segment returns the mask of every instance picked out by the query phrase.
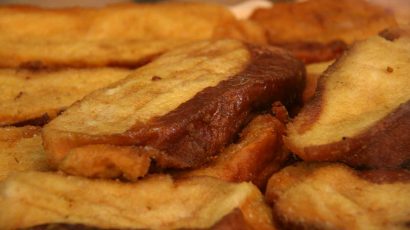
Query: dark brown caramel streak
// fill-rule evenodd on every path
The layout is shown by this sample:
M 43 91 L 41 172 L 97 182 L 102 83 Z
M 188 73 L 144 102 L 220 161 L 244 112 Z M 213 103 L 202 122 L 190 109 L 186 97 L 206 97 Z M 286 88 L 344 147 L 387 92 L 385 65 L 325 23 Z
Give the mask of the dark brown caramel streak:
M 270 48 L 264 48 L 248 45 L 251 56 L 250 61 L 243 71 L 235 75 L 213 87 L 209 87 L 198 93 L 192 98 L 164 116 L 154 118 L 145 124 L 138 124 L 123 134 L 114 138 L 116 144 L 120 144 L 153 147 L 156 151 L 153 157 L 159 167 L 166 168 L 172 167 L 179 168 L 196 167 L 208 161 L 233 140 L 240 130 L 257 112 L 269 110 L 274 101 L 281 101 L 287 108 L 301 102 L 301 95 L 305 82 L 305 69 L 303 64 L 282 49 Z

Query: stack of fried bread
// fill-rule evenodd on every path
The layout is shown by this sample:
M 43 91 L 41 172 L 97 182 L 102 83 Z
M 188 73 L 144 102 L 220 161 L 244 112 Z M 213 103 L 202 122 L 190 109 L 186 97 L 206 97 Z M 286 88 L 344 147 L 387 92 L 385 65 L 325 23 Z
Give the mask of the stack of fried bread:
M 0 205 L 0 229 L 32 228 L 81 229 L 138 229 L 142 228 L 233 229 L 274 229 L 271 212 L 257 186 L 263 188 L 271 174 L 279 170 L 288 158 L 288 151 L 283 148 L 282 136 L 287 115 L 286 109 L 300 104 L 305 77 L 304 65 L 283 49 L 256 45 L 265 41 L 258 38 L 259 27 L 237 21 L 224 7 L 198 4 L 160 4 L 154 5 L 117 6 L 98 9 L 47 10 L 35 8 L 5 7 L 0 9 L 11 17 L 0 18 L 4 44 L 1 52 L 5 60 L 2 64 L 4 73 L 2 78 L 5 95 L 2 112 L 2 125 L 19 126 L 3 128 L 4 136 L 9 137 L 14 131 L 16 138 L 5 138 L 4 161 L 13 162 L 11 166 L 3 169 Z M 155 20 L 145 22 L 135 17 L 143 11 Z M 39 25 L 44 30 L 31 30 L 29 22 Z M 40 15 L 55 18 L 50 23 Z M 22 25 L 18 31 L 12 25 L 17 22 Z M 175 20 L 184 15 L 190 15 L 185 20 Z M 29 128 L 26 124 L 47 126 Z M 61 20 L 66 24 L 65 28 L 60 27 Z M 103 191 L 99 196 L 95 196 L 95 191 Z M 75 13 L 87 20 L 79 20 Z M 135 27 L 127 33 L 128 26 Z M 115 177 L 122 181 L 108 180 Z
M 67 107 L 87 94 L 97 89 L 108 85 L 126 76 L 134 69 L 146 63 L 170 49 L 199 40 L 209 39 L 232 38 L 257 44 L 265 44 L 264 32 L 261 28 L 248 21 L 239 21 L 224 7 L 217 5 L 186 3 L 172 3 L 168 4 L 124 4 L 95 8 L 45 9 L 29 6 L 4 6 L 0 7 L 0 75 L 0 91 L 4 92 L 0 100 L 0 125 L 16 125 L 27 124 L 42 125 L 46 123 Z
M 94 92 L 72 106 L 44 127 L 43 134 L 44 145 L 52 164 L 63 169 L 69 168 L 78 173 L 83 167 L 79 162 L 89 165 L 93 162 L 90 152 L 97 152 L 98 158 L 104 156 L 104 160 L 98 160 L 101 171 L 94 173 L 108 175 L 110 170 L 123 171 L 122 166 L 115 162 L 119 159 L 110 152 L 127 151 L 144 168 L 132 166 L 142 177 L 147 171 L 152 159 L 158 168 L 190 168 L 199 166 L 208 161 L 233 140 L 243 126 L 260 111 L 269 110 L 273 101 L 280 101 L 288 107 L 297 102 L 303 88 L 304 78 L 304 66 L 283 50 L 275 48 L 263 48 L 249 45 L 233 40 L 222 40 L 214 42 L 201 42 L 170 51 L 149 64 L 140 68 L 126 78 L 106 88 Z
M 346 14 L 357 15 L 359 24 L 373 17 L 379 20 L 356 28 L 369 27 L 368 31 L 350 28 L 351 34 L 328 34 L 329 28 L 317 33 L 324 39 L 311 41 L 306 37 L 298 43 L 320 43 L 319 48 L 338 39 L 347 45 L 359 40 L 334 62 L 318 63 L 305 67 L 304 63 L 327 60 L 329 55 L 317 50 L 303 50 L 309 59 L 292 49 L 292 34 L 285 31 L 279 36 L 273 36 L 274 27 L 261 26 L 255 15 L 249 20 L 237 20 L 224 6 L 192 3 L 171 3 L 115 5 L 99 8 L 44 9 L 25 6 L 0 6 L 0 202 L 0 229 L 62 230 L 75 229 L 322 229 L 407 229 L 410 222 L 410 147 L 409 98 L 410 30 L 406 28 L 387 29 L 378 36 L 370 36 L 395 23 L 390 14 L 365 2 L 344 1 L 332 4 L 323 0 L 280 4 L 272 6 L 292 11 L 312 9 L 320 5 L 328 12 L 339 12 L 340 4 L 358 4 L 353 10 L 346 10 Z M 329 18 L 339 24 L 348 23 L 342 15 Z M 265 41 L 283 47 L 267 46 Z
M 387 31 L 381 35 L 356 44 L 324 72 L 319 80 L 318 87 L 314 96 L 287 126 L 287 135 L 284 140 L 287 147 L 306 162 L 287 167 L 271 177 L 268 184 L 266 198 L 273 206 L 276 219 L 283 228 L 342 229 L 407 229 L 410 218 L 410 111 L 409 107 L 410 91 L 408 86 L 410 82 L 409 74 L 410 42 L 409 30 L 396 29 Z

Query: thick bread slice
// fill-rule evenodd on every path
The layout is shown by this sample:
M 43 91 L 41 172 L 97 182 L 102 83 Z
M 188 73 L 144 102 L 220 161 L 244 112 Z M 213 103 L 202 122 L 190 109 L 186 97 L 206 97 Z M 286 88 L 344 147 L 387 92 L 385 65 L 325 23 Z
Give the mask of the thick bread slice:
M 227 8 L 217 5 L 193 3 L 163 3 L 159 4 L 122 4 L 96 8 L 45 9 L 26 6 L 0 6 L 0 67 L 12 67 L 36 65 L 51 67 L 59 66 L 78 67 L 124 66 L 135 67 L 142 65 L 156 56 L 177 46 L 198 40 L 224 38 L 232 38 L 262 44 L 266 43 L 264 31 L 256 24 L 237 21 Z
M 330 67 L 319 79 L 318 89 L 314 97 L 302 110 L 293 122 L 289 124 L 285 144 L 304 160 L 318 160 L 329 161 L 340 160 L 355 166 L 376 167 L 397 167 L 410 159 L 410 114 L 410 76 L 410 36 L 402 36 L 392 41 L 379 37 L 374 37 L 366 41 L 356 44 L 349 52 Z
M 65 109 L 76 101 L 81 99 L 86 95 L 97 89 L 102 88 L 123 78 L 132 72 L 133 70 L 116 68 L 95 68 L 91 69 L 42 69 L 38 70 L 22 69 L 0 69 L 0 126 L 8 125 L 29 124 L 42 125 L 52 119 Z M 43 117 L 47 119 L 40 119 Z
M 50 173 L 29 172 L 18 174 L 8 179 L 1 184 L 0 201 L 0 229 L 14 229 L 54 223 L 81 224 L 103 228 L 146 229 L 186 229 L 209 228 L 235 209 L 240 210 L 246 223 L 254 229 L 273 229 L 270 210 L 264 202 L 263 196 L 255 186 L 249 183 L 234 184 L 207 177 L 198 177 L 175 181 L 167 176 L 154 176 L 135 183 L 123 183 L 115 181 L 93 180 L 72 176 L 68 177 Z
M 171 51 L 145 66 L 137 70 L 130 76 L 107 88 L 94 92 L 72 106 L 45 127 L 43 131 L 44 144 L 51 162 L 56 166 L 73 151 L 84 152 L 75 150 L 90 145 L 105 144 L 122 146 L 127 145 L 136 146 L 138 150 L 154 159 L 158 167 L 172 167 L 181 168 L 197 166 L 208 161 L 233 139 L 240 129 L 256 111 L 268 109 L 273 101 L 280 100 L 287 106 L 299 101 L 304 84 L 304 66 L 283 50 L 275 48 L 263 48 L 252 46 L 233 40 L 221 40 L 200 42 Z
M 340 164 L 326 164 L 301 163 L 289 166 L 271 177 L 268 183 L 266 197 L 268 201 L 273 204 L 274 213 L 285 229 L 403 229 L 407 229 L 410 221 L 410 172 L 404 170 L 393 172 L 368 172 L 364 173 L 355 171 L 348 167 Z M 385 177 L 386 181 L 375 183 L 368 179 L 370 174 L 379 177 Z
M 24 127 L 10 127 L 0 128 L 0 181 L 4 180 L 6 177 L 15 172 L 36 170 L 41 171 L 45 171 L 49 170 L 46 156 L 42 145 L 41 132 L 41 127 L 26 126 Z
M 216 159 L 209 163 L 198 169 L 193 169 L 192 171 L 184 172 L 178 175 L 183 177 L 192 176 L 212 176 L 227 181 L 237 182 L 250 181 L 260 188 L 264 188 L 268 179 L 272 174 L 280 169 L 288 158 L 289 152 L 283 148 L 282 136 L 286 126 L 280 121 L 270 115 L 260 115 L 253 119 L 240 134 L 240 140 L 236 143 L 230 145 L 219 154 Z

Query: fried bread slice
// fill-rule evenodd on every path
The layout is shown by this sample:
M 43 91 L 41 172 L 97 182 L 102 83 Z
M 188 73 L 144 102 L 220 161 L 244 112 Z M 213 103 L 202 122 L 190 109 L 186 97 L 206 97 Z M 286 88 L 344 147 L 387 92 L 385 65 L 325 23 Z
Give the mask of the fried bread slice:
M 78 7 L 55 9 L 30 6 L 0 6 L 0 34 L 3 39 L 12 40 L 23 40 L 27 38 L 38 40 L 42 39 L 51 40 L 88 40 L 93 41 L 98 40 L 125 39 L 146 40 L 165 39 L 202 40 L 217 37 L 220 29 L 231 24 L 236 24 L 236 19 L 227 8 L 216 4 L 192 3 L 176 3 L 146 4 L 117 4 L 96 8 L 82 8 Z
M 299 163 L 288 167 L 273 175 L 268 182 L 266 198 L 274 206 L 274 213 L 285 229 L 381 229 L 408 229 L 408 224 L 410 220 L 410 171 L 403 170 L 394 172 L 366 172 L 366 176 L 342 164 Z M 384 175 L 385 180 L 376 182 L 367 179 L 371 173 L 374 177 L 379 178 Z
M 376 35 L 381 31 L 390 27 L 397 26 L 394 15 L 381 7 L 364 0 L 343 0 L 339 1 L 325 0 L 315 0 L 313 1 L 308 1 L 288 3 L 279 3 L 274 5 L 270 8 L 258 9 L 252 14 L 251 19 L 263 25 L 269 32 L 269 38 L 271 43 L 276 43 L 303 42 L 303 41 L 325 43 L 341 40 L 351 45 L 354 41 L 366 39 L 370 36 Z
M 33 126 L 26 126 L 24 127 L 10 127 L 0 128 L 0 181 L 4 180 L 6 177 L 15 172 L 24 171 L 45 171 L 49 170 L 46 156 L 42 145 L 41 132 L 41 128 Z
M 120 4 L 97 8 L 82 8 L 48 9 L 26 6 L 0 6 L 0 67 L 14 67 L 36 65 L 51 67 L 99 67 L 103 66 L 124 67 L 138 67 L 155 57 L 175 47 L 194 41 L 209 39 L 229 38 L 258 43 L 266 43 L 264 30 L 254 23 L 236 20 L 229 10 L 220 5 L 193 3 L 163 3 L 159 4 Z
M 129 69 L 115 68 L 98 68 L 76 69 L 0 69 L 0 126 L 29 124 L 42 125 L 47 122 L 75 102 L 81 99 L 86 95 L 97 89 L 102 88 L 123 78 L 124 78 L 133 71 Z
M 268 109 L 273 101 L 279 100 L 289 106 L 300 100 L 304 84 L 304 66 L 287 52 L 277 48 L 265 48 L 248 45 L 235 40 L 221 40 L 217 41 L 203 41 L 171 51 L 145 66 L 137 70 L 130 76 L 104 89 L 96 91 L 71 107 L 43 128 L 44 145 L 49 158 L 56 167 L 73 152 L 87 154 L 81 148 L 98 144 L 124 146 L 132 146 L 143 155 L 149 155 L 159 168 L 183 168 L 199 166 L 208 161 L 223 148 L 230 143 L 255 112 Z
M 134 229 L 192 229 L 209 228 L 236 209 L 242 213 L 244 221 L 253 229 L 273 229 L 271 213 L 258 189 L 250 183 L 230 183 L 207 177 L 196 177 L 173 181 L 169 176 L 155 176 L 133 183 L 124 183 L 116 181 L 92 180 L 84 178 L 40 172 L 27 172 L 14 175 L 1 183 L 0 202 L 0 229 L 7 229 L 25 228 L 45 224 L 61 223 L 72 224 L 82 224 L 101 228 Z
M 410 87 L 410 79 L 408 74 L 410 70 L 410 36 L 403 36 L 390 40 L 377 36 L 356 44 L 348 53 L 335 62 L 319 79 L 318 89 L 314 97 L 288 126 L 285 144 L 295 153 L 303 159 L 309 161 L 342 161 L 356 167 L 398 167 L 410 160 L 410 131 Z
M 267 30 L 268 36 L 268 40 L 270 44 L 282 46 L 293 51 L 295 55 L 303 60 L 307 63 L 316 62 L 321 62 L 333 59 L 339 56 L 346 47 L 346 44 L 351 44 L 355 41 L 362 40 L 374 35 L 387 28 L 397 25 L 394 15 L 383 8 L 363 0 L 343 0 L 339 1 L 327 0 L 311 0 L 286 3 L 278 3 L 269 8 L 255 10 L 250 19 L 258 23 Z
M 261 188 L 265 187 L 268 179 L 272 174 L 280 169 L 289 156 L 289 152 L 283 148 L 282 136 L 286 126 L 276 118 L 270 115 L 259 115 L 250 122 L 240 134 L 240 140 L 236 143 L 230 145 L 225 149 L 211 162 L 200 168 L 191 170 L 177 175 L 181 177 L 192 176 L 212 176 L 227 181 L 238 182 L 249 181 Z

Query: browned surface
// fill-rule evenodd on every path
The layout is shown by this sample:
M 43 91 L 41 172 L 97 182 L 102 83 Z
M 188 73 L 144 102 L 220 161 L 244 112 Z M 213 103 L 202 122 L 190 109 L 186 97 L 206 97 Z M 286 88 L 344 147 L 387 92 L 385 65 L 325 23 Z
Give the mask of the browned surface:
M 260 188 L 264 188 L 269 177 L 281 168 L 288 156 L 288 152 L 283 149 L 282 136 L 284 132 L 284 124 L 270 115 L 260 115 L 253 119 L 245 128 L 242 132 L 238 143 L 232 144 L 225 149 L 210 163 L 198 169 L 194 169 L 190 171 L 177 174 L 177 176 L 187 177 L 190 176 L 212 176 L 223 180 L 235 182 L 251 181 Z
M 393 15 L 383 8 L 363 0 L 342 0 L 338 1 L 328 0 L 311 0 L 296 3 L 281 3 L 275 4 L 271 9 L 259 9 L 255 11 L 251 18 L 259 23 L 267 29 L 269 34 L 269 42 L 273 44 L 277 44 L 293 42 L 313 42 L 326 43 L 341 40 L 349 44 L 356 40 L 361 40 L 376 34 L 382 30 L 397 24 Z
M 273 45 L 278 46 L 287 49 L 291 51 L 295 57 L 301 60 L 306 64 L 314 63 L 323 62 L 335 59 L 341 56 L 345 50 L 347 50 L 348 46 L 344 41 L 336 40 L 328 43 L 308 42 L 271 43 Z
M 281 100 L 285 105 L 291 106 L 299 102 L 304 83 L 304 66 L 282 49 L 271 49 L 249 46 L 250 60 L 240 73 L 232 76 L 213 87 L 209 87 L 198 93 L 192 98 L 181 104 L 175 109 L 162 116 L 151 118 L 146 124 L 138 123 L 122 134 L 104 135 L 92 135 L 71 132 L 68 136 L 63 130 L 59 131 L 56 127 L 57 121 L 48 125 L 50 131 L 43 132 L 46 148 L 50 158 L 56 159 L 67 154 L 74 148 L 94 144 L 133 145 L 142 147 L 146 146 L 156 151 L 150 156 L 155 160 L 156 166 L 163 168 L 183 168 L 199 166 L 210 160 L 226 146 L 230 143 L 240 130 L 256 112 L 268 109 L 273 101 Z M 200 51 L 197 55 L 210 55 L 205 58 L 213 58 L 208 51 L 204 52 Z
M 339 1 L 327 0 L 311 0 L 305 1 L 286 3 L 278 3 L 268 9 L 257 9 L 250 18 L 267 30 L 269 44 L 278 45 L 290 49 L 295 55 L 306 63 L 318 62 L 330 60 L 338 57 L 347 48 L 346 44 L 351 44 L 357 40 L 363 40 L 370 36 L 375 35 L 383 29 L 397 25 L 393 15 L 382 7 L 369 3 L 364 0 L 343 0 Z
M 373 183 L 377 183 L 381 184 L 385 183 L 406 182 L 410 182 L 410 170 L 406 169 L 398 169 L 394 170 L 384 169 L 379 169 L 375 170 L 369 170 L 363 171 L 359 173 L 359 176 Z
M 362 177 L 360 173 L 344 165 L 332 163 L 323 164 L 307 163 L 300 163 L 285 168 L 271 177 L 268 183 L 266 197 L 267 201 L 273 205 L 274 212 L 283 229 L 343 229 L 347 227 L 352 230 L 359 229 L 406 229 L 410 220 L 410 180 L 392 176 L 391 172 L 378 172 L 374 174 L 386 178 L 383 182 L 379 181 L 375 183 Z

